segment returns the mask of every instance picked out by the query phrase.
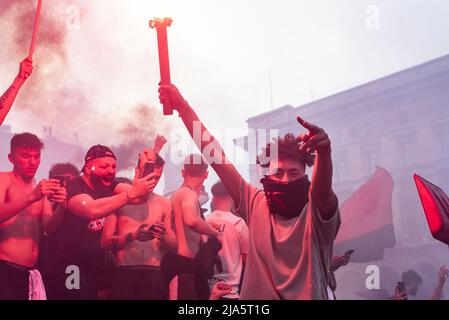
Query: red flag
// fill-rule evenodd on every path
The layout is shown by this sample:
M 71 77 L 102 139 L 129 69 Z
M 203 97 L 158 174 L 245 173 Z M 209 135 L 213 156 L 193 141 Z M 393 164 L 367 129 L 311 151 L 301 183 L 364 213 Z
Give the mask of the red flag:
M 378 167 L 376 171 L 368 181 L 352 194 L 350 198 L 341 205 L 340 209 L 342 220 L 341 228 L 335 240 L 334 250 L 336 255 L 343 255 L 346 251 L 352 249 L 356 251 L 351 255 L 351 262 L 366 262 L 382 259 L 385 248 L 393 248 L 395 244 L 392 210 L 392 195 L 394 184 L 392 177 L 386 169 Z
M 436 239 L 444 243 L 449 245 L 449 199 L 442 189 L 414 173 L 414 178 L 422 204 L 432 236 Z

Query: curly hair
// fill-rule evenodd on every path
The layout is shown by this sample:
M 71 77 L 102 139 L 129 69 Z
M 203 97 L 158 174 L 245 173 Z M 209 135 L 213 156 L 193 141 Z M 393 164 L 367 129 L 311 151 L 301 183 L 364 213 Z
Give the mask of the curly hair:
M 302 143 L 300 139 L 291 133 L 287 133 L 284 137 L 273 138 L 272 142 L 268 143 L 264 149 L 263 147 L 262 153 L 257 156 L 257 164 L 264 168 L 268 168 L 272 159 L 276 154 L 272 154 L 272 150 L 276 150 L 277 147 L 277 158 L 281 159 L 298 161 L 300 163 L 310 167 L 313 165 L 315 159 L 315 155 L 304 152 L 298 150 Z

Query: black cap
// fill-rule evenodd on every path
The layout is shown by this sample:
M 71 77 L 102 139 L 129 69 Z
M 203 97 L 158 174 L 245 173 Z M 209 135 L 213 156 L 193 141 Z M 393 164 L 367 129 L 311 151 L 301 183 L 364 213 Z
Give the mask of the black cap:
M 102 145 L 95 145 L 90 148 L 86 154 L 85 159 L 85 163 L 82 169 L 81 168 L 81 172 L 84 172 L 87 162 L 91 160 L 100 158 L 109 157 L 116 159 L 115 155 L 110 148 L 107 147 Z
M 107 147 L 102 145 L 95 145 L 90 148 L 86 154 L 85 158 L 85 162 L 95 159 L 107 157 L 111 157 L 115 159 L 117 158 L 110 148 Z

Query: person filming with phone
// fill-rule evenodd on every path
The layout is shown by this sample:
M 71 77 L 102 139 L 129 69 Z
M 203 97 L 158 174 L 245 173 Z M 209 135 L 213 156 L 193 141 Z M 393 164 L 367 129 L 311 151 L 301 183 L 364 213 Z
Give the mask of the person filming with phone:
M 115 253 L 116 263 L 113 279 L 111 298 L 121 300 L 167 300 L 169 295 L 168 286 L 161 273 L 161 260 L 166 251 L 176 252 L 177 248 L 176 236 L 171 226 L 172 208 L 169 200 L 151 191 L 146 197 L 146 201 L 139 205 L 127 205 L 107 217 L 102 234 L 101 243 L 103 249 L 111 250 Z M 145 150 L 141 156 L 136 171 L 136 177 L 145 177 L 153 175 L 157 185 L 162 175 L 165 162 L 159 153 L 166 141 L 163 136 L 157 136 L 154 149 Z
M 416 296 L 420 286 L 423 284 L 423 279 L 416 271 L 412 270 L 408 270 L 402 274 L 401 281 L 396 285 L 395 293 L 391 299 L 394 300 L 408 300 L 412 299 Z M 446 266 L 442 266 L 439 270 L 437 284 L 430 299 L 431 300 L 441 300 L 443 291 L 444 285 L 449 275 L 449 270 Z

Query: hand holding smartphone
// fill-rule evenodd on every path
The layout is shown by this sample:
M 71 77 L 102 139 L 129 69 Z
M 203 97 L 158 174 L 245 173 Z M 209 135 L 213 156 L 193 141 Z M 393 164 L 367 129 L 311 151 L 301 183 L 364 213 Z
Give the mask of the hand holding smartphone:
M 149 175 L 153 173 L 154 173 L 155 163 L 153 162 L 146 162 L 144 165 L 143 173 L 142 177 L 148 176 Z

